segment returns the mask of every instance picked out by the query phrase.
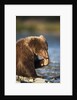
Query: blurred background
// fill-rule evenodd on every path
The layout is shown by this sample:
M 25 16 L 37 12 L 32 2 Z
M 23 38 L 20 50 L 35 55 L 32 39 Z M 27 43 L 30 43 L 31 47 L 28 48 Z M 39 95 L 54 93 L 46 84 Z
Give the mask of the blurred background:
M 36 69 L 37 74 L 41 76 L 44 76 L 46 80 L 54 83 L 59 83 L 60 81 L 60 16 L 16 16 L 16 41 L 21 38 L 23 38 L 29 36 L 36 36 L 43 35 L 46 39 L 48 43 L 48 51 L 50 60 L 50 64 L 47 66 L 42 68 Z
M 55 17 L 57 16 L 25 16 L 27 17 L 24 16 L 20 17 L 22 16 L 17 16 L 16 19 L 16 33 L 25 32 L 23 31 L 28 31 L 32 33 L 37 33 L 35 32 L 41 33 L 39 32 L 46 33 L 51 33 L 49 32 L 55 33 L 52 35 L 58 35 L 56 36 L 60 35 L 60 17 L 59 16 Z

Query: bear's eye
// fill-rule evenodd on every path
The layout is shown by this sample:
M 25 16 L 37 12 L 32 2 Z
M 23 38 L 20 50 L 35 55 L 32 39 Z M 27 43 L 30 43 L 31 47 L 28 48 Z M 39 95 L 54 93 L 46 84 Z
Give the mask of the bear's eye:
M 47 46 L 43 46 L 42 49 L 44 50 L 48 50 L 48 47 Z

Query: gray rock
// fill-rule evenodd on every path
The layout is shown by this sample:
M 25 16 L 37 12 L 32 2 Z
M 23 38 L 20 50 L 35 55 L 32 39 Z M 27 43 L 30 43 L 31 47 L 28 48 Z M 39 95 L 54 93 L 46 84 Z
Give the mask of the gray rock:
M 45 80 L 45 79 L 40 78 L 36 78 L 34 81 L 34 83 L 46 83 Z

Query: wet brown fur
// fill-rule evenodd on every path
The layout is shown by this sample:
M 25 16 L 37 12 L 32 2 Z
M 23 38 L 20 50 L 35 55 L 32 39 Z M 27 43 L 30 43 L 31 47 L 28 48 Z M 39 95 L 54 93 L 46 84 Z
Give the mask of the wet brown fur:
M 43 58 L 48 57 L 48 53 L 47 49 L 48 49 L 46 40 L 42 39 L 40 38 L 42 37 L 30 37 L 28 38 L 24 38 L 18 41 L 17 40 L 16 47 L 16 75 L 18 75 L 28 77 L 35 77 L 33 78 L 38 77 L 36 73 L 35 68 L 41 67 L 40 63 L 43 61 L 39 60 L 35 65 L 35 55 L 38 56 L 39 55 L 43 57 Z M 44 54 L 45 51 L 46 54 Z

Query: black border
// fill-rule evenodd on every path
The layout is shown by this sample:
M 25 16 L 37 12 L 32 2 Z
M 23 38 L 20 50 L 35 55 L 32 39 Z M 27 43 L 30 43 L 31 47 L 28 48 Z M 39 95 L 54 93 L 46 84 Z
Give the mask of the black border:
M 50 5 L 57 4 L 55 5 L 60 4 L 67 4 L 65 5 L 69 4 L 67 5 L 72 4 L 73 5 L 73 9 L 71 10 L 73 10 L 72 19 L 73 23 L 72 28 L 73 29 L 72 36 L 72 41 L 73 39 L 72 46 L 72 55 L 73 59 L 72 57 L 73 66 L 72 64 L 73 70 L 73 77 L 72 75 L 73 79 L 73 95 L 71 96 L 67 95 L 69 96 L 55 96 L 49 95 L 50 96 L 45 95 L 47 96 L 44 95 L 45 98 L 46 97 L 52 97 L 53 100 L 54 98 L 55 97 L 55 99 L 66 99 L 66 98 L 67 97 L 67 99 L 70 99 L 73 97 L 77 96 L 77 89 L 76 74 L 76 67 L 77 69 L 76 65 L 76 61 L 75 57 L 76 53 L 75 51 L 77 51 L 75 47 L 77 46 L 75 46 L 76 42 L 76 36 L 75 36 L 77 32 L 76 28 L 77 26 L 77 14 L 76 16 L 77 8 L 77 1 L 75 0 L 76 1 L 72 0 L 70 1 L 64 0 L 66 1 L 59 1 L 61 0 L 57 1 L 59 0 L 54 1 L 56 0 L 50 1 L 51 0 L 39 3 L 38 0 L 36 3 L 33 1 L 32 1 L 29 3 L 29 0 L 25 2 L 22 0 L 21 2 L 20 0 L 17 2 L 16 0 L 15 2 L 10 0 L 3 0 L 5 1 L 0 1 L 0 8 L 1 12 L 0 10 L 1 13 L 0 18 L 1 16 L 0 20 L 1 24 L 0 22 L 1 26 L 1 29 L 0 29 L 2 37 L 0 37 L 1 42 L 2 46 L 0 50 L 2 51 L 1 55 L 2 53 L 1 65 L 2 63 L 1 67 L 1 71 L 0 69 L 1 73 L 0 71 L 1 77 L 0 78 L 1 80 L 0 85 L 1 83 L 0 87 L 1 85 L 0 90 L 0 97 L 6 98 L 9 99 L 13 99 L 11 98 L 16 99 L 14 98 L 19 99 L 23 99 L 21 97 L 23 97 L 24 100 L 25 98 L 26 97 L 30 96 L 28 97 L 36 97 L 40 95 L 34 96 L 36 95 L 32 96 L 28 95 L 28 96 L 10 96 L 9 98 L 9 95 L 7 96 L 4 95 L 4 66 L 5 60 L 4 62 L 5 56 L 5 52 L 4 54 L 5 47 L 4 40 L 5 42 L 4 37 L 5 33 L 4 35 L 4 28 L 5 30 L 4 25 L 5 25 L 4 20 L 4 15 L 5 17 L 4 12 L 4 5 L 9 4 L 13 4 L 17 5 L 22 4 L 35 4 L 35 5 L 38 4 L 49 4 Z M 41 96 L 40 97 L 44 96 L 43 95 Z

